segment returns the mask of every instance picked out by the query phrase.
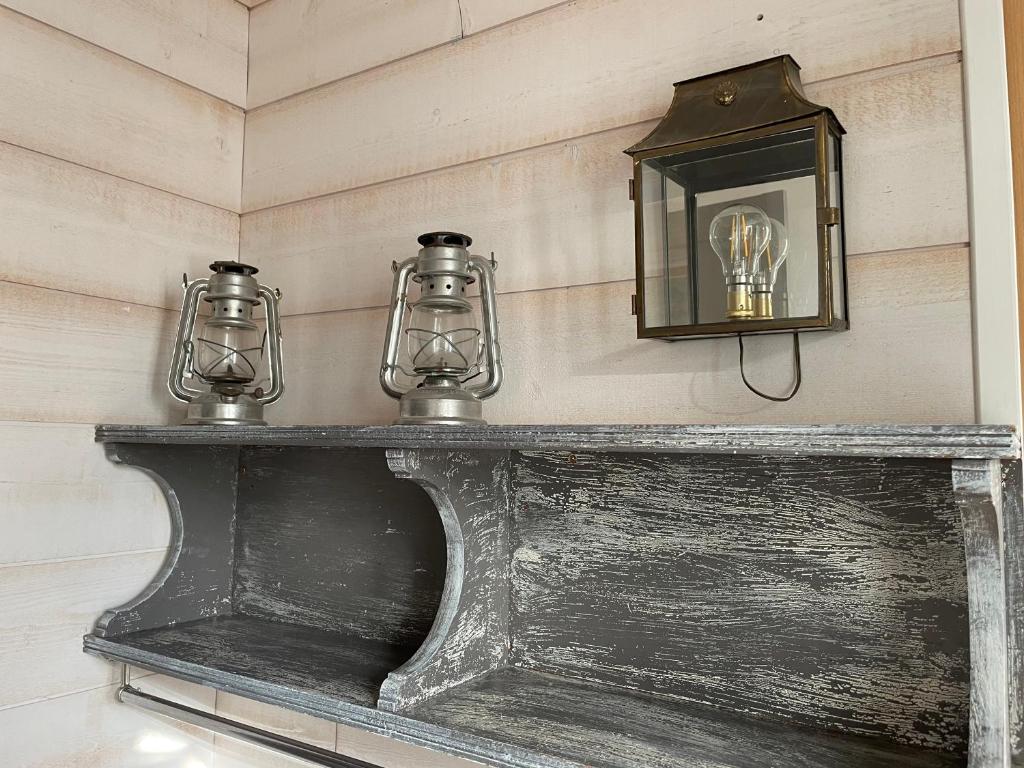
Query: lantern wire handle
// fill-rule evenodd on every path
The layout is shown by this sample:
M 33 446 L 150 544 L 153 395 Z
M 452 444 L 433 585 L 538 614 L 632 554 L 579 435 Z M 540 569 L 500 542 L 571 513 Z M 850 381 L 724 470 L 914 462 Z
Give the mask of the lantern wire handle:
M 739 350 L 739 363 L 741 376 L 744 384 L 753 393 L 764 399 L 776 402 L 786 402 L 792 399 L 799 391 L 802 381 L 801 359 L 799 337 L 798 333 L 794 331 L 793 336 L 794 364 L 795 368 L 795 382 L 792 390 L 787 396 L 774 396 L 763 393 L 750 384 L 745 374 L 744 367 L 744 348 L 742 334 L 737 332 Z

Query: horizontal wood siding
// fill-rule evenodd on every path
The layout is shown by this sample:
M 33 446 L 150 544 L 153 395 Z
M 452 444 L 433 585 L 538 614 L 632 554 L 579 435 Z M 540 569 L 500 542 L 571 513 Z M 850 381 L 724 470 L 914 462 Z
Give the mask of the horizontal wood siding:
M 388 737 L 314 718 L 304 714 L 268 705 L 221 691 L 217 695 L 217 713 L 307 743 L 388 768 L 474 768 L 482 764 L 405 744 Z M 250 746 L 230 738 L 217 736 L 216 741 L 216 757 L 215 768 L 290 768 L 295 765 L 294 761 L 265 750 Z
M 248 107 L 252 108 L 319 86 L 530 14 L 558 4 L 550 0 L 419 0 L 359 2 L 355 0 L 337 0 L 327 3 L 310 3 L 306 0 L 276 0 L 262 5 L 251 14 L 249 49 L 249 84 Z
M 566 2 L 566 0 L 459 0 L 462 13 L 462 19 L 465 34 L 473 34 L 501 24 Z
M 247 65 L 248 12 L 234 0 L 75 0 L 3 0 L 1 4 L 239 106 L 245 106 Z
M 0 8 L 0 93 L 0 140 L 230 210 L 238 211 L 242 150 L 243 114 L 240 109 L 82 40 L 5 8 Z
M 148 475 L 116 466 L 107 460 L 102 446 L 94 443 L 92 425 L 9 422 L 0 422 L 0 529 L 6 533 L 0 539 L 0 565 L 167 547 L 170 534 L 169 515 L 162 492 Z M 97 525 L 97 514 L 102 514 L 102 525 Z
M 115 702 L 116 667 L 82 654 L 82 635 L 91 630 L 103 610 L 131 598 L 148 583 L 166 555 L 170 532 L 168 506 L 157 484 L 145 474 L 113 465 L 93 440 L 92 423 L 109 420 L 165 423 L 181 419 L 164 385 L 183 272 L 203 272 L 211 260 L 237 258 L 243 112 L 224 99 L 244 104 L 247 10 L 231 0 L 140 1 L 114 0 L 0 0 L 0 127 L 0 322 L 5 340 L 0 357 L 0 385 L 5 393 L 0 418 L 0 599 L 7 619 L 0 635 L 0 746 L 5 764 L 42 768 L 116 765 L 131 768 L 151 764 L 157 753 L 172 754 L 175 763 L 214 764 L 211 737 L 157 722 Z M 178 683 L 156 685 L 150 675 L 140 686 L 212 712 L 214 692 Z
M 379 306 L 389 302 L 391 262 L 415 254 L 417 234 L 439 228 L 471 233 L 477 252 L 495 252 L 498 260 L 497 287 L 502 293 L 631 279 L 634 270 L 633 211 L 626 192 L 631 160 L 621 151 L 644 136 L 654 125 L 645 123 L 431 173 L 243 215 L 240 246 L 252 262 L 272 265 L 273 276 L 288 298 L 285 314 Z M 808 88 L 810 97 L 834 107 L 850 133 L 844 149 L 848 250 L 863 253 L 961 243 L 968 241 L 960 71 L 956 55 L 911 66 L 827 81 Z
M 482 763 L 452 756 L 439 751 L 428 750 L 377 734 L 369 733 L 347 726 L 338 724 L 336 751 L 342 754 L 389 768 L 423 768 L 428 765 L 432 768 L 478 768 Z
M 165 551 L 53 562 L 0 568 L 0 599 L 5 611 L 5 629 L 0 635 L 0 708 L 114 683 L 118 672 L 117 667 L 81 653 L 82 636 L 91 630 L 98 616 L 108 607 L 119 604 L 133 597 L 147 585 L 165 557 Z
M 324 749 L 333 750 L 335 746 L 337 724 L 317 719 L 305 714 L 272 706 L 246 698 L 219 691 L 217 695 L 216 710 L 219 715 L 241 722 L 253 725 Z M 275 768 L 279 766 L 293 766 L 296 761 L 227 737 L 216 736 L 217 756 L 215 768 Z
M 181 273 L 202 274 L 213 260 L 237 258 L 239 218 L 233 213 L 8 144 L 0 143 L 0 230 L 5 234 L 0 263 L 0 280 L 166 308 L 181 307 Z
M 628 312 L 632 281 L 502 295 L 497 304 L 507 375 L 501 392 L 483 405 L 485 418 L 494 423 L 871 423 L 973 422 L 971 335 L 967 249 L 904 251 L 850 259 L 849 270 L 852 331 L 842 334 L 814 333 L 801 336 L 804 384 L 801 393 L 790 403 L 776 404 L 758 399 L 744 388 L 738 370 L 735 338 L 672 344 L 636 340 L 634 320 Z M 384 395 L 377 382 L 387 311 L 382 308 L 287 317 L 283 326 L 292 366 L 288 395 L 267 414 L 272 423 L 387 423 L 397 417 L 398 404 Z M 791 340 L 787 335 L 748 340 L 747 376 L 768 392 L 786 392 L 792 383 Z
M 335 0 L 325 3 L 310 3 L 306 0 L 275 0 L 252 10 L 250 29 L 250 86 L 248 102 L 249 109 L 461 37 L 459 0 Z
M 6 394 L 0 406 L 0 419 L 22 421 L 164 423 L 180 415 L 164 385 L 178 313 L 132 304 L 0 282 L 0 324 L 6 331 L 5 349 L 0 357 L 0 386 Z
M 269 417 L 276 422 L 387 422 L 397 406 L 381 394 L 376 377 L 389 295 L 391 262 L 416 253 L 415 236 L 436 228 L 466 231 L 480 254 L 495 253 L 506 383 L 484 410 L 492 422 L 667 422 L 974 421 L 964 138 L 958 4 L 952 0 L 889 0 L 873 4 L 771 0 L 757 6 L 632 0 L 520 1 L 461 0 L 462 39 L 438 45 L 425 26 L 421 52 L 403 14 L 386 46 L 330 72 L 313 64 L 332 43 L 359 39 L 369 20 L 329 35 L 314 30 L 339 18 L 342 9 L 306 6 L 290 46 L 302 77 L 247 118 L 240 251 L 261 264 L 286 293 L 289 393 Z M 634 264 L 632 208 L 625 192 L 631 164 L 622 151 L 647 133 L 667 108 L 673 81 L 784 52 L 795 55 L 811 100 L 833 107 L 845 127 L 845 222 L 850 263 L 851 333 L 803 336 L 804 390 L 791 404 L 759 401 L 740 382 L 735 339 L 673 345 L 637 341 L 629 307 Z M 747 373 L 760 388 L 782 394 L 792 382 L 791 341 L 785 336 L 750 341 Z
M 580 0 L 388 65 L 252 112 L 246 119 L 244 209 L 252 210 L 514 151 L 659 117 L 668 105 L 673 81 L 752 61 L 784 50 L 797 57 L 807 83 L 960 49 L 956 0 L 889 0 L 868 4 L 822 0 L 765 14 L 761 22 L 743 4 L 709 4 L 695 0 L 681 4 L 676 0 Z

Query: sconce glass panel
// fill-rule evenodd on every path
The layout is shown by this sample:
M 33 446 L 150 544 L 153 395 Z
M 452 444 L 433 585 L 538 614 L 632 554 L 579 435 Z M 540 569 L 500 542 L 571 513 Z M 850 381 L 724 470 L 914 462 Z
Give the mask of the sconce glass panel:
M 819 305 L 818 249 L 814 127 L 809 127 L 748 141 L 641 160 L 645 280 L 644 293 L 645 324 L 651 328 L 693 324 L 710 324 L 737 320 L 817 317 Z M 744 280 L 750 293 L 770 293 L 770 300 L 751 307 L 751 314 L 738 317 L 729 306 L 729 280 Z M 757 212 L 762 211 L 774 225 L 768 241 L 742 231 Z M 723 212 L 728 218 L 725 237 L 712 238 L 711 223 Z M 729 209 L 741 206 L 755 211 L 730 216 Z
M 834 312 L 837 318 L 846 320 L 846 283 L 844 229 L 841 225 L 828 228 L 832 287 L 834 299 Z M 827 139 L 828 187 L 829 205 L 839 210 L 843 208 L 841 180 L 841 146 L 838 138 L 829 132 Z

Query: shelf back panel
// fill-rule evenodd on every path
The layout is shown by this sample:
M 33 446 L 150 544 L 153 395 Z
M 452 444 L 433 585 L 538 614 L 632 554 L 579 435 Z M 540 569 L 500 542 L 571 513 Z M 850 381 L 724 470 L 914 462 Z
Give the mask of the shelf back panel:
M 233 610 L 246 615 L 318 628 L 416 650 L 433 624 L 444 583 L 446 560 L 445 536 L 437 510 L 425 492 L 414 483 L 396 478 L 388 467 L 383 448 L 297 448 L 256 447 L 243 449 L 240 462 L 233 598 Z
M 519 666 L 630 688 L 811 726 L 888 738 L 911 745 L 963 752 L 967 742 L 969 663 L 966 572 L 958 512 L 953 502 L 949 461 L 899 459 L 525 452 L 514 455 L 513 482 L 511 660 Z

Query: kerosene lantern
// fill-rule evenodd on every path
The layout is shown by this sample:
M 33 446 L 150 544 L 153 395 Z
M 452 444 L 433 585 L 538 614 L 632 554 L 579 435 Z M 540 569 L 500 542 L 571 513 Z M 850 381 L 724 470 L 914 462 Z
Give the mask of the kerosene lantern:
M 184 277 L 185 292 L 168 382 L 169 389 L 174 397 L 189 404 L 185 424 L 240 425 L 263 425 L 263 407 L 279 399 L 283 392 L 280 324 L 278 306 L 280 292 L 259 283 L 254 276 L 258 271 L 256 267 L 232 261 L 217 261 L 210 265 L 213 275 L 190 282 Z M 263 370 L 263 355 L 265 346 L 268 351 L 269 386 L 266 390 L 254 385 Z M 262 303 L 266 309 L 266 331 L 253 318 L 253 310 Z M 209 312 L 196 332 L 201 299 L 210 304 Z M 195 377 L 208 387 L 202 389 L 189 386 L 185 381 Z
M 500 387 L 503 374 L 498 340 L 493 272 L 496 266 L 495 262 L 468 253 L 471 237 L 453 232 L 433 232 L 419 236 L 418 243 L 422 246 L 417 256 L 391 265 L 395 274 L 380 380 L 387 395 L 401 400 L 399 424 L 483 424 L 481 401 L 494 395 Z M 482 330 L 477 321 L 467 288 L 478 280 L 483 319 Z M 408 294 L 411 281 L 419 284 L 419 298 L 410 304 Z M 412 381 L 407 387 L 399 382 L 399 373 Z M 401 353 L 403 335 L 405 339 L 406 354 Z

